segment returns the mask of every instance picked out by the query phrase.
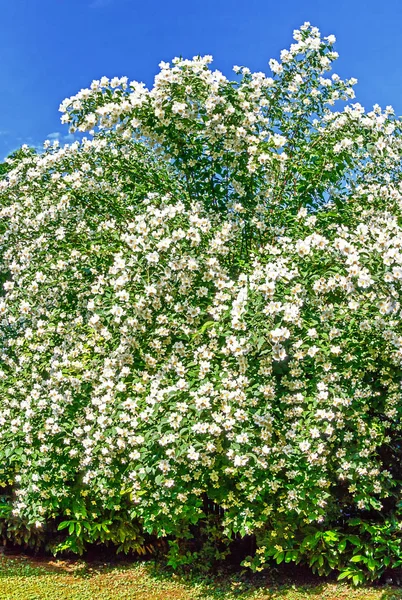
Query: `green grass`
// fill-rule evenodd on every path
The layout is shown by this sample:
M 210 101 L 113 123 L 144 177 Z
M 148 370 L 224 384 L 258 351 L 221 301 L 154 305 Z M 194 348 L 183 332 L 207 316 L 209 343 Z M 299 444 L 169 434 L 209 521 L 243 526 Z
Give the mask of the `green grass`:
M 16 557 L 0 557 L 0 600 L 402 600 L 402 588 L 382 587 L 368 587 L 356 589 L 346 585 L 312 579 L 307 583 L 300 583 L 300 574 L 297 583 L 286 576 L 286 580 L 278 583 L 278 574 L 269 574 L 256 577 L 249 577 L 239 573 L 216 577 L 184 576 L 173 575 L 151 563 L 120 564 L 116 566 L 106 565 L 94 565 L 80 561 L 50 560 L 38 560 L 20 556 Z

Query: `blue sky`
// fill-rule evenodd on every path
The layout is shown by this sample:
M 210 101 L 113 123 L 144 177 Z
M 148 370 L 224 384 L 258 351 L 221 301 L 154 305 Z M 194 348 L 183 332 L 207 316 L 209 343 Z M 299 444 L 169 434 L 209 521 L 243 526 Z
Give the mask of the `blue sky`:
M 197 54 L 213 54 L 215 67 L 230 75 L 232 66 L 236 64 L 248 66 L 253 70 L 269 72 L 268 59 L 277 58 L 281 49 L 289 47 L 293 30 L 307 20 L 319 27 L 324 35 L 335 34 L 337 38 L 336 50 L 341 54 L 334 68 L 342 77 L 358 77 L 357 98 L 368 110 L 375 103 L 394 106 L 397 114 L 402 115 L 402 0 L 224 0 L 0 0 L 0 78 L 2 86 L 0 97 L 0 159 L 23 143 L 38 145 L 51 134 L 62 136 L 62 141 L 68 141 L 66 127 L 60 124 L 58 108 L 61 101 L 102 76 L 127 76 L 151 85 L 161 60 L 169 60 L 175 56 L 191 57 Z

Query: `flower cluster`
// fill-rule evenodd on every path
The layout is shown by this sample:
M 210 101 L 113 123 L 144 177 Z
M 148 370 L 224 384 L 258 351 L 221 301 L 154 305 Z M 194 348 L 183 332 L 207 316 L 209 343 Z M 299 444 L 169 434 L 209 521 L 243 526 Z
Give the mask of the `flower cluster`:
M 235 82 L 210 69 L 211 56 L 163 63 L 152 90 L 123 78 L 103 78 L 62 103 L 63 122 L 89 136 L 63 149 L 49 143 L 43 154 L 21 156 L 0 184 L 0 486 L 12 489 L 12 518 L 40 528 L 53 520 L 75 513 L 98 523 L 106 513 L 111 521 L 138 521 L 146 531 L 165 536 L 204 518 L 204 497 L 222 507 L 224 534 L 272 536 L 280 523 L 285 523 L 281 547 L 290 543 L 295 532 L 307 526 L 328 528 L 354 516 L 396 507 L 399 491 L 396 457 L 400 451 L 402 341 L 401 312 L 402 256 L 402 217 L 401 124 L 390 107 L 366 112 L 360 104 L 349 104 L 356 81 L 327 76 L 336 57 L 333 35 L 322 39 L 318 30 L 307 23 L 294 33 L 295 43 L 269 64 L 274 77 L 235 66 Z

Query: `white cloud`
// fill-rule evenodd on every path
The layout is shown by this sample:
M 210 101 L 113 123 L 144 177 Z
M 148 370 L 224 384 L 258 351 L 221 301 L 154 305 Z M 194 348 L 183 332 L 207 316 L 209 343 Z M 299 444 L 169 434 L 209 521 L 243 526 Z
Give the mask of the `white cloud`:
M 65 135 L 59 132 L 50 132 L 46 137 L 47 140 L 54 141 L 58 141 L 61 143 L 72 143 L 78 139 L 71 133 L 65 134 Z
M 77 138 L 72 133 L 68 133 L 68 134 L 63 136 L 63 141 L 67 143 L 71 143 L 77 140 Z

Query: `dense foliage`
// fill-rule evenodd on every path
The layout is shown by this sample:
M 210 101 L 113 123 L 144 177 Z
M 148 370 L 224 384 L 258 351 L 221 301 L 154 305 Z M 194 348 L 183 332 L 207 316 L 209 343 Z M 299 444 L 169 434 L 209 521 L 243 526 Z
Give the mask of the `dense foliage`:
M 64 148 L 46 142 L 43 154 L 20 156 L 0 186 L 0 260 L 1 276 L 0 485 L 4 487 L 2 530 L 7 539 L 40 540 L 57 527 L 61 533 L 58 548 L 81 552 L 88 542 L 113 542 L 125 550 L 141 550 L 145 533 L 169 539 L 171 565 L 192 561 L 195 554 L 222 557 L 235 537 L 255 536 L 256 550 L 243 564 L 261 570 L 269 560 L 305 562 L 321 573 L 337 570 L 357 583 L 401 564 L 401 394 L 402 334 L 400 304 L 402 274 L 401 165 L 402 128 L 391 107 L 367 111 L 353 100 L 355 80 L 326 75 L 336 57 L 333 35 L 322 39 L 318 30 L 307 23 L 294 33 L 295 44 L 270 63 L 273 78 L 236 66 L 234 82 L 209 68 L 210 56 L 163 63 L 151 90 L 124 78 L 102 79 L 61 104 L 63 123 L 89 136 Z

